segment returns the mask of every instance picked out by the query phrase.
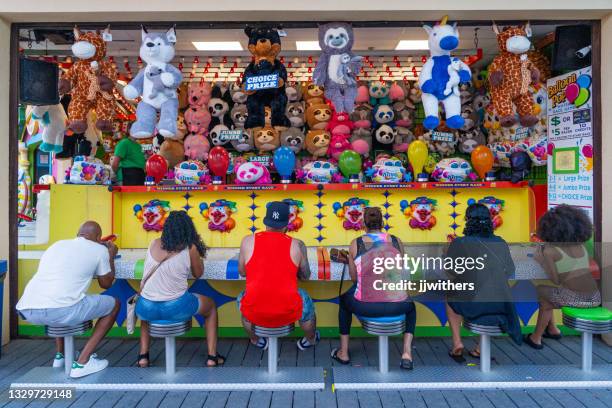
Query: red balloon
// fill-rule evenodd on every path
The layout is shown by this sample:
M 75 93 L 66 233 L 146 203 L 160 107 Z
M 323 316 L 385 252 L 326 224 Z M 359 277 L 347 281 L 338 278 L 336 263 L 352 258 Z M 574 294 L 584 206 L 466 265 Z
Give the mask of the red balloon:
M 163 179 L 166 174 L 168 170 L 168 164 L 165 158 L 158 154 L 154 154 L 147 160 L 145 169 L 147 176 L 153 177 L 156 184 L 157 184 Z
M 208 157 L 208 166 L 210 170 L 213 175 L 221 177 L 224 179 L 227 173 L 229 167 L 230 161 L 229 155 L 226 149 L 220 146 L 217 146 L 212 148 L 209 152 Z

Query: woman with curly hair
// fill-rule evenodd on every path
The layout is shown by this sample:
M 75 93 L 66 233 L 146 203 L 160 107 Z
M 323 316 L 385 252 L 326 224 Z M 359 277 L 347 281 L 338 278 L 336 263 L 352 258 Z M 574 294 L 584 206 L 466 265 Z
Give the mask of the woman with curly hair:
M 542 337 L 558 340 L 562 337 L 560 331 L 555 324 L 552 310 L 567 306 L 585 308 L 595 307 L 601 305 L 601 296 L 597 283 L 591 274 L 590 265 L 590 258 L 584 243 L 591 238 L 593 228 L 590 219 L 583 210 L 567 205 L 560 205 L 551 209 L 540 218 L 537 228 L 537 236 L 545 243 L 538 248 L 533 258 L 541 265 L 554 285 L 541 285 L 537 287 L 539 309 L 535 331 L 531 334 L 525 336 L 524 341 L 532 347 L 539 350 L 543 348 Z
M 452 348 L 448 355 L 458 363 L 466 362 L 463 356 L 464 348 L 460 332 L 462 319 L 477 324 L 499 327 L 518 344 L 522 343 L 520 324 L 513 302 L 508 280 L 514 275 L 515 267 L 508 245 L 501 237 L 495 235 L 492 220 L 488 208 L 482 204 L 475 203 L 466 209 L 464 236 L 453 239 L 447 251 L 446 257 L 453 260 L 452 267 L 447 267 L 447 272 L 452 282 L 472 285 L 470 289 L 447 292 L 446 312 L 452 335 Z M 470 357 L 480 358 L 480 350 L 478 346 L 469 352 Z
M 149 364 L 149 349 L 150 343 L 149 322 L 162 320 L 179 322 L 190 320 L 197 312 L 205 318 L 205 324 L 208 350 L 207 367 L 222 365 L 226 360 L 216 352 L 218 323 L 216 306 L 214 300 L 206 296 L 189 292 L 187 279 L 191 276 L 197 280 L 203 275 L 204 269 L 203 262 L 207 249 L 196 230 L 192 220 L 185 211 L 171 211 L 165 222 L 161 237 L 152 241 L 146 254 L 143 277 L 141 283 L 141 292 L 136 305 L 136 313 L 141 320 L 140 350 L 138 357 L 138 366 L 146 368 Z

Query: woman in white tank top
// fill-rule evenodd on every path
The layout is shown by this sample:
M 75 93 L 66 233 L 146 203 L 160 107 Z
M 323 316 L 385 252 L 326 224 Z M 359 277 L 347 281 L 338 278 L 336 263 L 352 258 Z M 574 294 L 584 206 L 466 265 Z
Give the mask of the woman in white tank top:
M 221 366 L 225 361 L 224 357 L 219 355 L 216 351 L 218 318 L 215 302 L 209 297 L 188 291 L 188 278 L 200 279 L 203 274 L 204 268 L 202 260 L 206 254 L 206 248 L 196 230 L 192 220 L 185 211 L 171 211 L 165 223 L 161 237 L 152 241 L 148 249 L 144 265 L 143 286 L 136 307 L 136 313 L 141 320 L 141 328 L 140 349 L 138 357 L 138 366 L 143 367 L 149 366 L 149 350 L 150 344 L 149 321 L 184 322 L 199 314 L 205 318 L 208 351 L 207 366 Z

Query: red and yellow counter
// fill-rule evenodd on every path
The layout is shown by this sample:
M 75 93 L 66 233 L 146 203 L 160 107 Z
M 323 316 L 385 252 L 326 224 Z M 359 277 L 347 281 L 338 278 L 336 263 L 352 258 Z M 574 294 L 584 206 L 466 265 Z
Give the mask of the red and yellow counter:
M 205 263 L 205 279 L 192 282 L 190 290 L 213 297 L 219 306 L 220 335 L 225 336 L 243 336 L 235 298 L 245 287 L 237 272 L 237 251 L 242 238 L 246 235 L 262 230 L 266 203 L 290 198 L 293 211 L 289 234 L 304 241 L 309 248 L 312 282 L 300 283 L 316 302 L 317 320 L 323 334 L 337 334 L 337 304 L 342 266 L 329 260 L 329 248 L 345 246 L 361 234 L 359 212 L 366 206 L 377 206 L 382 209 L 387 231 L 414 248 L 433 243 L 445 243 L 449 235 L 462 235 L 465 210 L 472 200 L 497 205 L 496 233 L 511 243 L 517 269 L 513 290 L 530 292 L 534 290 L 531 280 L 544 278 L 543 272 L 531 258 L 532 249 L 527 246 L 535 224 L 535 196 L 527 183 L 512 184 L 507 182 L 471 182 L 465 183 L 340 184 L 316 185 L 304 184 L 246 185 L 213 185 L 192 187 L 171 185 L 128 187 L 89 186 L 64 184 L 38 187 L 40 194 L 49 195 L 43 201 L 48 203 L 48 243 L 41 245 L 19 245 L 19 294 L 37 269 L 39 257 L 46 247 L 57 240 L 74 237 L 79 226 L 85 220 L 96 220 L 102 226 L 104 234 L 116 234 L 121 256 L 116 261 L 118 278 L 113 287 L 106 292 L 125 300 L 132 295 L 142 274 L 142 260 L 149 242 L 157 237 L 169 210 L 184 210 L 188 212 L 205 242 L 211 249 Z M 441 295 L 426 293 L 414 295 L 417 306 L 417 335 L 447 334 L 446 319 Z M 524 325 L 534 325 L 536 305 L 531 302 L 518 309 Z M 42 335 L 44 329 L 19 321 L 19 335 Z M 125 335 L 123 309 L 113 335 Z M 190 334 L 203 335 L 200 319 Z M 101 290 L 94 281 L 91 291 L 97 294 Z M 349 289 L 350 283 L 344 282 L 343 290 Z

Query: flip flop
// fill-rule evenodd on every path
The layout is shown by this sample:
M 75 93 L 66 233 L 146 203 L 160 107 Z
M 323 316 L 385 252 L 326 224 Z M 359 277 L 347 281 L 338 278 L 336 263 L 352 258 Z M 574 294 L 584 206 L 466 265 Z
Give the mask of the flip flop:
M 334 348 L 331 352 L 331 358 L 339 363 L 343 365 L 349 365 L 350 363 L 350 357 L 349 360 L 344 360 L 340 359 L 337 355 L 339 350 L 338 348 Z
M 463 352 L 464 350 L 465 349 L 461 348 L 454 351 L 453 350 L 449 350 L 448 354 L 450 358 L 454 360 L 455 362 L 460 364 L 465 362 L 466 361 L 464 357 L 463 356 Z
M 563 336 L 562 335 L 561 333 L 555 334 L 549 332 L 548 328 L 546 328 L 542 337 L 554 340 L 561 340 Z
M 215 355 L 207 355 L 207 359 L 206 366 L 209 367 L 217 367 L 225 365 L 226 357 L 221 355 L 218 353 Z M 211 361 L 215 363 L 214 365 L 208 365 L 208 361 Z
M 472 350 L 471 350 L 467 353 L 472 357 L 478 359 L 480 358 L 480 352 L 478 350 L 474 349 Z
M 400 364 L 400 368 L 406 370 L 413 370 L 414 366 L 413 361 L 408 359 L 402 359 Z
M 537 344 L 531 339 L 530 334 L 526 334 L 528 335 L 525 335 L 523 341 L 531 347 L 537 350 L 540 350 L 544 348 L 543 344 Z

